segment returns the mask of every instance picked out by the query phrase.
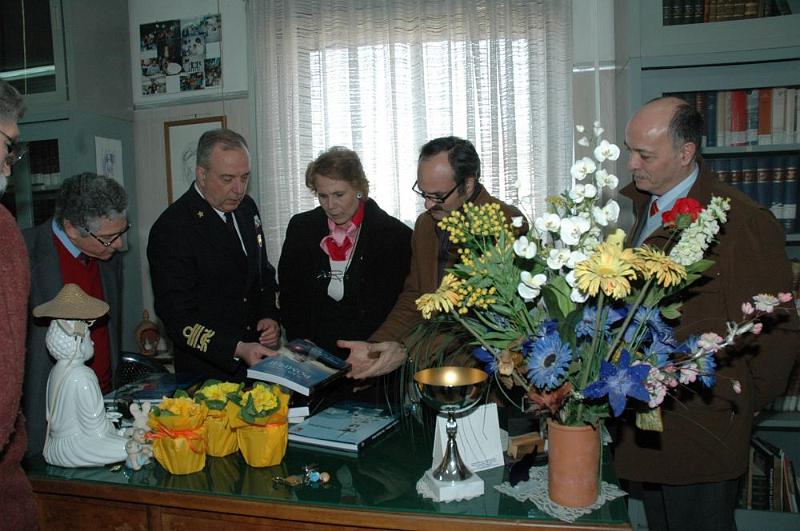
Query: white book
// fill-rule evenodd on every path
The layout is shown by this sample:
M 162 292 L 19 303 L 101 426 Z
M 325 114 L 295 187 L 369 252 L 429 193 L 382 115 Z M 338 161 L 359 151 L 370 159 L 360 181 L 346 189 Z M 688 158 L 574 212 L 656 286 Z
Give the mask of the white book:
M 773 87 L 772 106 L 772 144 L 782 144 L 786 143 L 785 134 L 785 123 L 786 101 L 787 89 L 784 87 Z
M 786 88 L 786 95 L 785 116 L 784 125 L 784 143 L 788 144 L 793 142 L 795 137 L 796 119 L 796 94 L 797 92 L 795 88 Z

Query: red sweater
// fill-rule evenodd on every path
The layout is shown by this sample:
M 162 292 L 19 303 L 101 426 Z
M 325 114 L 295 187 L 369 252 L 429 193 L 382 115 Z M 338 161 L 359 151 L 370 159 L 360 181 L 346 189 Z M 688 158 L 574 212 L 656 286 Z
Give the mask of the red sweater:
M 2 520 L 0 527 L 17 530 L 36 529 L 36 507 L 31 486 L 20 464 L 26 449 L 25 421 L 20 411 L 20 403 L 25 362 L 25 349 L 28 295 L 30 280 L 27 252 L 21 235 L 14 219 L 4 207 L 0 206 L 0 293 L 0 365 L 3 369 L 4 382 L 0 389 L 0 494 L 0 513 Z
M 86 263 L 73 256 L 55 234 L 53 238 L 59 259 L 63 284 L 72 283 L 77 284 L 82 290 L 90 296 L 104 301 L 104 295 L 98 263 L 95 258 L 85 257 Z M 110 351 L 110 343 L 108 327 L 108 316 L 106 315 L 96 321 L 91 328 L 91 338 L 94 344 L 94 356 L 87 363 L 95 372 L 99 381 L 101 389 L 104 394 L 112 390 L 112 381 Z

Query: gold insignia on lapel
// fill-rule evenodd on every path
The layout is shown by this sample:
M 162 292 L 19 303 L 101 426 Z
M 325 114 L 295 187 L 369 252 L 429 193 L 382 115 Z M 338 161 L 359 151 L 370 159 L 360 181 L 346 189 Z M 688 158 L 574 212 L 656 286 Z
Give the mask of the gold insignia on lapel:
M 204 212 L 200 210 L 198 210 L 196 215 L 197 215 L 198 218 L 203 218 L 204 214 Z
M 211 338 L 215 335 L 215 331 L 209 329 L 198 323 L 184 327 L 182 332 L 186 340 L 188 346 L 199 350 L 202 352 L 206 352 Z

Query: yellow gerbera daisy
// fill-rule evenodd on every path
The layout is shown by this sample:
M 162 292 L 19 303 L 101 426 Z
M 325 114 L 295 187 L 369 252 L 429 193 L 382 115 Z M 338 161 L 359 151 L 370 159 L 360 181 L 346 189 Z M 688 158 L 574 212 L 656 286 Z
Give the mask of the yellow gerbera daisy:
M 655 276 L 658 284 L 663 287 L 668 287 L 679 284 L 687 275 L 685 268 L 671 259 L 662 252 L 647 245 L 637 249 L 636 253 L 641 263 L 641 269 L 646 279 Z
M 632 249 L 624 249 L 607 242 L 599 244 L 594 254 L 576 266 L 574 270 L 578 288 L 591 296 L 595 296 L 600 289 L 608 296 L 617 299 L 623 298 L 629 294 L 631 289 L 629 279 L 635 279 L 637 275 L 637 260 Z
M 433 293 L 425 294 L 416 300 L 417 309 L 421 312 L 424 319 L 430 319 L 433 311 L 445 312 L 449 312 L 458 307 L 461 301 L 461 296 L 459 290 L 461 283 L 459 279 L 453 274 L 447 274 L 443 279 L 438 289 Z

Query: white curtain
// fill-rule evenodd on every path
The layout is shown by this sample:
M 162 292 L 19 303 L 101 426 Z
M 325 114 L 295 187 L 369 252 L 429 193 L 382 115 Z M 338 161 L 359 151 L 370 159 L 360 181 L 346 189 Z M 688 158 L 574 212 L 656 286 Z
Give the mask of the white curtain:
M 571 2 L 555 0 L 277 0 L 271 1 L 249 0 L 247 9 L 253 61 L 258 151 L 257 171 L 260 189 L 260 208 L 266 225 L 268 252 L 276 262 L 290 216 L 316 206 L 316 200 L 304 184 L 305 166 L 323 150 L 333 145 L 344 145 L 358 152 L 370 183 L 370 194 L 383 209 L 411 225 L 424 205 L 410 189 L 416 178 L 416 162 L 420 146 L 434 137 L 453 135 L 472 140 L 483 161 L 481 180 L 491 194 L 518 205 L 531 216 L 543 210 L 545 198 L 567 188 L 572 155 Z

